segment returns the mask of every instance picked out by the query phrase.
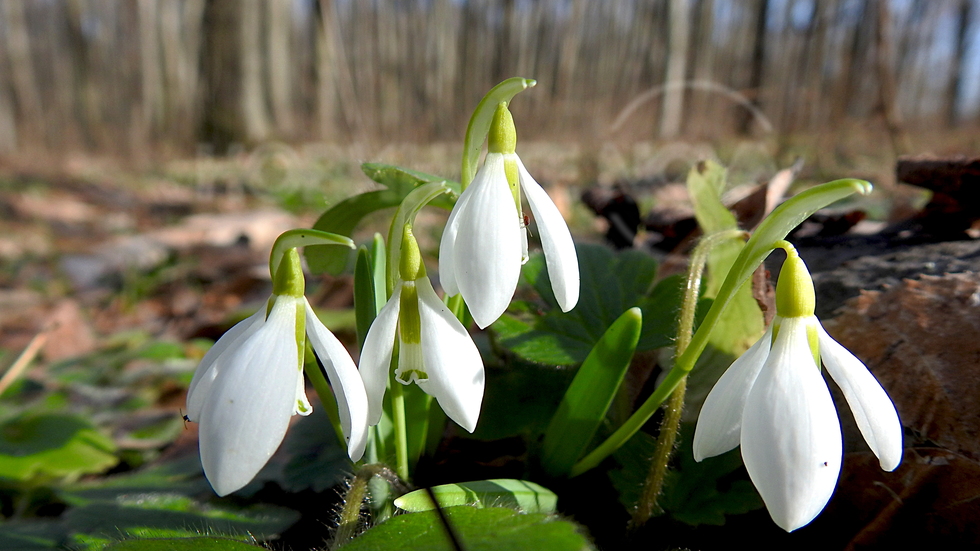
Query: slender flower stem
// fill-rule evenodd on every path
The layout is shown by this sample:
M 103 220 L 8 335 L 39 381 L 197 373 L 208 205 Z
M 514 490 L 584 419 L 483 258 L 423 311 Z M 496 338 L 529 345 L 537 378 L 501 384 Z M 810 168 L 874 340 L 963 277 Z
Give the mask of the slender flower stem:
M 391 394 L 392 417 L 394 429 L 396 456 L 396 471 L 399 477 L 405 481 L 409 480 L 408 446 L 404 391 L 403 385 L 390 376 L 389 383 Z M 397 366 L 397 356 L 393 354 L 392 364 Z M 391 370 L 392 375 L 395 370 Z
M 362 466 L 355 475 L 345 496 L 340 515 L 337 531 L 328 548 L 332 551 L 338 549 L 354 538 L 360 525 L 360 512 L 368 487 L 369 482 L 376 476 L 381 475 L 387 470 L 383 465 L 376 464 Z
M 659 496 L 662 491 L 669 463 L 673 453 L 683 409 L 686 390 L 686 374 L 672 393 L 665 409 L 665 415 L 661 425 L 655 451 L 641 497 L 632 515 L 631 524 L 635 527 L 642 525 L 655 513 L 661 509 L 657 502 Z M 676 354 L 682 354 L 691 341 L 698 298 L 703 274 L 710 251 L 718 244 L 731 239 L 748 239 L 747 233 L 739 230 L 725 230 L 704 237 L 693 250 L 689 263 L 685 289 L 678 323 L 676 347 Z

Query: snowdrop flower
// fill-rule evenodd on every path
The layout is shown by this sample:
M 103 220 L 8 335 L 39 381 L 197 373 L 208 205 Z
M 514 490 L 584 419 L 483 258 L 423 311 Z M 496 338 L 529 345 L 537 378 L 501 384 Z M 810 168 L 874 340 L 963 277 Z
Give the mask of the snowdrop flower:
M 337 400 L 342 429 L 348 443 L 348 451 L 352 460 L 359 460 L 365 450 L 367 429 L 367 398 L 355 365 L 346 349 L 318 319 L 304 296 L 305 284 L 298 253 L 290 248 L 274 277 L 274 291 L 266 306 L 225 333 L 203 358 L 194 375 L 187 396 L 187 418 L 200 424 L 199 443 L 201 458 L 206 476 L 217 494 L 223 496 L 239 489 L 251 481 L 280 445 L 293 414 L 308 415 L 313 409 L 306 398 L 303 371 L 307 338 L 323 364 Z
M 516 289 L 522 264 L 527 260 L 527 233 L 521 208 L 520 191 L 522 189 L 536 221 L 554 294 L 563 312 L 572 309 L 578 301 L 580 283 L 577 257 L 570 233 L 559 211 L 546 192 L 532 178 L 515 152 L 516 134 L 513 119 L 505 104 L 501 103 L 495 112 L 488 136 L 488 151 L 483 165 L 454 206 L 441 239 L 439 273 L 442 286 L 448 295 L 461 294 L 478 326 L 484 328 L 491 324 L 506 310 Z
M 812 281 L 803 262 L 787 242 L 787 258 L 780 273 L 776 291 L 777 315 L 765 335 L 726 371 L 708 395 L 700 413 L 694 439 L 694 456 L 697 461 L 726 452 L 740 445 L 743 460 L 751 479 L 761 495 L 775 523 L 787 531 L 792 531 L 807 524 L 820 513 L 833 493 L 841 469 L 842 455 L 841 429 L 830 393 L 818 367 L 821 359 L 827 370 L 842 390 L 862 434 L 885 471 L 897 469 L 902 457 L 902 430 L 895 407 L 881 386 L 860 360 L 831 338 L 813 315 L 814 295 Z
M 360 371 L 368 397 L 368 422 L 373 425 L 381 421 L 383 401 L 395 342 L 398 341 L 398 359 L 394 379 L 404 385 L 415 383 L 425 392 L 436 398 L 441 408 L 450 418 L 469 432 L 474 432 L 478 420 L 484 393 L 485 374 L 481 356 L 468 332 L 435 293 L 425 271 L 420 252 L 410 225 L 406 224 L 403 234 L 399 267 L 400 278 L 392 295 L 370 327 L 364 343 L 360 364 Z

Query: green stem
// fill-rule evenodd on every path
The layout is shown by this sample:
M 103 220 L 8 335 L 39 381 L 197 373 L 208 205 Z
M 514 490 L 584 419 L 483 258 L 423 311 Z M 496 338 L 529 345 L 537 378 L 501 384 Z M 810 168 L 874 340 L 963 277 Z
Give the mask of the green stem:
M 642 526 L 654 513 L 659 513 L 661 509 L 657 502 L 658 498 L 662 491 L 669 465 L 674 449 L 682 415 L 686 390 L 686 376 L 681 379 L 669 400 L 665 409 L 665 415 L 661 425 L 655 451 L 641 497 L 630 521 L 634 527 Z M 691 341 L 695 316 L 702 278 L 710 251 L 718 244 L 731 239 L 748 239 L 747 233 L 739 230 L 725 230 L 704 237 L 693 250 L 689 263 L 685 289 L 680 312 L 677 334 L 676 349 L 677 354 L 683 353 Z
M 394 428 L 396 455 L 396 472 L 401 479 L 409 482 L 408 444 L 407 435 L 407 428 L 403 385 L 397 381 L 392 376 L 390 383 L 392 414 Z M 397 362 L 397 358 L 393 358 L 393 362 Z
M 383 465 L 374 464 L 361 467 L 355 475 L 345 496 L 340 515 L 337 531 L 328 548 L 332 551 L 340 548 L 355 537 L 361 524 L 360 514 L 369 483 L 375 476 L 382 474 L 385 469 Z

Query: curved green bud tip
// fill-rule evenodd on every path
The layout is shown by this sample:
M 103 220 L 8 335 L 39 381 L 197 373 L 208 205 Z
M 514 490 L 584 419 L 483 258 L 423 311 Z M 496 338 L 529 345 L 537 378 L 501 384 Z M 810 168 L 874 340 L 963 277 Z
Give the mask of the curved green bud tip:
M 404 281 L 414 281 L 426 275 L 424 264 L 422 261 L 420 250 L 414 235 L 410 224 L 405 224 L 404 230 L 402 234 L 401 255 L 399 261 L 399 272 L 400 278 Z
M 863 180 L 849 179 L 849 183 L 853 186 L 857 193 L 864 195 L 869 195 L 873 190 L 873 186 L 870 182 Z
M 303 297 L 305 292 L 305 280 L 300 259 L 299 254 L 296 248 L 290 248 L 284 254 L 275 273 L 273 283 L 273 294 L 279 296 L 289 296 L 297 298 Z
M 777 282 L 775 299 L 777 315 L 784 318 L 813 316 L 815 307 L 815 294 L 812 280 L 804 262 L 798 255 L 795 249 L 790 246 L 784 248 L 787 253 L 787 258 L 783 264 Z
M 492 119 L 488 137 L 488 151 L 494 153 L 513 154 L 516 150 L 517 137 L 516 128 L 511 114 L 507 107 L 506 102 L 500 102 L 497 106 Z

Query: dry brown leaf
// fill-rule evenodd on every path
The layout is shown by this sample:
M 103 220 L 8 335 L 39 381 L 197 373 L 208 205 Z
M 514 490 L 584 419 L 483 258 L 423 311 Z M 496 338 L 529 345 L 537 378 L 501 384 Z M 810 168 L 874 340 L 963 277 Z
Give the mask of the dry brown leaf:
M 938 445 L 963 454 L 975 460 L 980 460 L 980 322 L 980 274 L 970 272 L 936 277 L 924 275 L 921 280 L 904 280 L 902 284 L 884 291 L 865 291 L 846 305 L 839 316 L 825 324 L 827 331 L 843 345 L 864 361 L 888 392 L 896 406 L 903 425 Z

